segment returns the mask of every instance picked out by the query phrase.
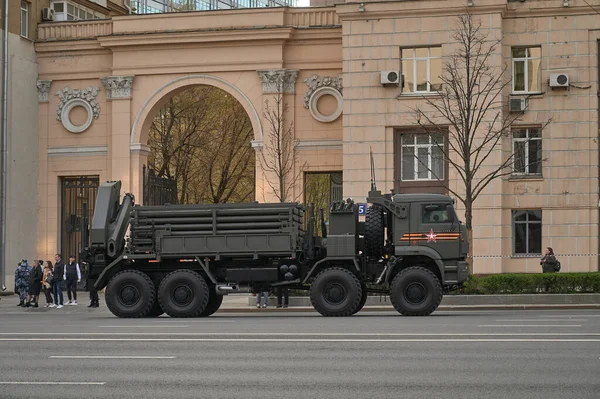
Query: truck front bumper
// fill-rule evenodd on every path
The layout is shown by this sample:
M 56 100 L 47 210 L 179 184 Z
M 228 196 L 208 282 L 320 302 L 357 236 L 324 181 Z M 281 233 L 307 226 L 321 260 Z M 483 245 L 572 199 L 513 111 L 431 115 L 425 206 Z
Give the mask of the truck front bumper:
M 468 263 L 465 261 L 458 261 L 457 264 L 457 280 L 458 284 L 462 284 L 462 283 L 466 282 L 469 276 L 469 270 Z

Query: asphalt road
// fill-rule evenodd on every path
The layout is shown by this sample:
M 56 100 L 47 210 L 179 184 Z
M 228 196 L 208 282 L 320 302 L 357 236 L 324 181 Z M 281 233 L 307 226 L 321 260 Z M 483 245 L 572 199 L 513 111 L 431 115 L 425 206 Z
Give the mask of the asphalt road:
M 562 398 L 598 398 L 600 390 L 600 310 L 467 311 L 437 312 L 428 317 L 414 318 L 403 317 L 394 312 L 362 312 L 350 318 L 326 318 L 314 313 L 218 313 L 206 319 L 118 319 L 104 308 L 91 310 L 82 305 L 60 309 L 24 309 L 14 306 L 15 300 L 4 298 L 0 303 L 0 398 L 278 398 Z

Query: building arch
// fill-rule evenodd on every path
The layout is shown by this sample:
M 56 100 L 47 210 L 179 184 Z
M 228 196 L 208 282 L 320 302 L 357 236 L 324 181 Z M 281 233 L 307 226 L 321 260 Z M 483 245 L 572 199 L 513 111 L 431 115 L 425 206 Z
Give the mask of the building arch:
M 254 105 L 245 93 L 241 91 L 238 87 L 224 79 L 219 77 L 205 74 L 194 74 L 180 77 L 170 81 L 154 91 L 146 100 L 138 112 L 133 123 L 130 138 L 130 145 L 137 144 L 144 144 L 147 140 L 147 133 L 150 127 L 152 120 L 151 116 L 158 110 L 174 95 L 187 89 L 192 86 L 203 85 L 216 87 L 223 90 L 234 97 L 242 106 L 245 110 L 250 118 L 254 132 L 255 141 L 262 141 L 263 135 L 262 125 L 259 114 Z

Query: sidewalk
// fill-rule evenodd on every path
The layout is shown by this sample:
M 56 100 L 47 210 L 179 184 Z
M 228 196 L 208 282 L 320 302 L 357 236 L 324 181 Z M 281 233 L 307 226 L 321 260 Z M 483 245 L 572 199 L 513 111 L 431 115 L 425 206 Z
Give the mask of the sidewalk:
M 563 309 L 600 309 L 600 294 L 537 294 L 533 295 L 467 295 L 457 296 L 449 295 L 444 297 L 437 311 L 497 310 Z M 254 295 L 244 294 L 226 294 L 219 312 L 224 313 L 255 312 L 316 312 L 312 306 L 309 297 L 289 297 L 289 307 L 285 309 L 276 308 L 277 301 L 275 297 L 270 297 L 268 309 L 256 308 Z M 362 311 L 385 311 L 396 312 L 387 296 L 370 296 Z M 18 296 L 14 295 L 1 296 L 0 309 L 5 310 L 9 308 L 17 309 Z M 78 306 L 65 306 L 69 309 L 86 309 L 89 302 L 87 292 L 81 292 Z M 50 311 L 45 307 L 45 299 L 41 298 L 41 305 L 35 311 Z M 107 311 L 103 295 L 99 292 L 101 308 Z

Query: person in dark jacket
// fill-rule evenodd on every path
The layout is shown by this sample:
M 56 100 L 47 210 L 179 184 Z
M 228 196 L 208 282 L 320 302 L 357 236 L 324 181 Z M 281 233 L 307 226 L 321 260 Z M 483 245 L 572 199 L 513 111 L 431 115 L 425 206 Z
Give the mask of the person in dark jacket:
M 553 273 L 558 271 L 558 266 L 559 262 L 557 260 L 551 247 L 547 247 L 546 252 L 543 258 L 541 259 L 540 264 L 542 268 L 543 273 Z
M 29 288 L 30 275 L 32 268 L 28 263 L 26 259 L 22 259 L 17 268 L 15 272 L 15 293 L 19 295 L 19 299 L 20 301 L 18 306 L 25 307 L 25 303 L 27 295 Z
M 33 267 L 30 273 L 29 289 L 27 302 L 25 306 L 27 307 L 31 306 L 36 308 L 38 307 L 39 297 L 41 291 L 42 285 L 43 275 L 42 266 L 41 268 L 43 262 L 38 260 L 34 260 Z
M 65 266 L 61 254 L 55 254 L 55 261 L 53 285 L 54 302 L 57 308 L 58 309 L 63 308 L 64 299 L 62 290 L 62 286 L 64 271 Z M 59 302 L 59 295 L 60 297 L 60 305 Z
M 77 305 L 77 283 L 81 281 L 81 273 L 80 268 L 78 263 L 76 263 L 76 259 L 74 255 L 70 255 L 69 259 L 69 263 L 65 265 L 64 272 L 64 280 L 66 280 L 66 290 L 67 288 L 68 301 L 67 305 Z

